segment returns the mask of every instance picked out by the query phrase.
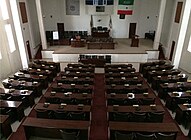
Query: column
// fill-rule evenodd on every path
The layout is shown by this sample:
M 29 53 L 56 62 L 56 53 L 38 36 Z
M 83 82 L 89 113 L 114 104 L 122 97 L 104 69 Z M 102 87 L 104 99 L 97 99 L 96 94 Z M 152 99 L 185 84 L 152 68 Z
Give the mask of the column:
M 155 39 L 153 45 L 153 49 L 157 49 L 158 51 L 158 48 L 160 41 L 161 34 L 163 22 L 165 10 L 166 4 L 166 0 L 161 0 L 160 7 L 159 15 L 158 19 L 158 23 L 157 28 L 155 35 Z
M 41 4 L 40 0 L 36 0 L 37 13 L 39 24 L 40 34 L 41 38 L 42 46 L 43 49 L 47 49 L 47 44 L 46 37 L 45 33 L 43 20 L 42 13 Z

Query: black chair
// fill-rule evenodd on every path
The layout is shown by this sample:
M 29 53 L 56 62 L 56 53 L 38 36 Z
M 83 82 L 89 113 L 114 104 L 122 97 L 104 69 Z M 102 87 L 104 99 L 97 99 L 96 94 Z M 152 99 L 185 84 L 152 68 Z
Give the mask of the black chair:
M 68 119 L 68 112 L 64 111 L 60 111 L 56 110 L 54 112 L 54 118 L 57 119 L 62 119 L 60 120 L 64 119 L 62 120 Z
M 70 104 L 74 104 L 74 99 L 70 98 L 66 98 L 64 99 L 60 99 L 59 103 L 60 102 L 61 103 Z
M 60 130 L 60 133 L 63 140 L 79 140 L 79 137 L 80 131 L 64 130 Z
M 115 140 L 133 140 L 134 138 L 134 134 L 132 132 L 130 133 L 125 132 L 127 133 L 121 133 L 123 132 L 116 131 L 115 134 Z
M 109 105 L 125 105 L 125 99 L 109 99 L 108 102 Z
M 114 111 L 113 116 L 114 121 L 118 121 L 127 122 L 129 121 L 129 113 L 115 112 Z
M 155 104 L 155 98 L 144 98 L 142 99 L 141 100 L 141 104 L 144 105 L 148 105 Z
M 139 112 L 135 112 L 131 114 L 133 115 L 130 116 L 130 121 L 133 122 L 144 122 L 146 119 L 146 113 Z
M 162 124 L 164 116 L 164 112 L 149 112 L 148 115 L 148 122 L 159 122 L 157 123 L 161 122 Z
M 145 133 L 144 134 L 142 133 L 136 133 L 135 136 L 135 140 L 155 140 L 156 138 L 155 139 L 155 134 L 153 134 L 147 133 L 149 134 Z
M 56 98 L 46 98 L 45 96 L 45 102 L 47 102 L 53 104 L 59 104 L 60 103 L 60 99 Z
M 174 133 L 169 133 L 171 134 L 165 133 L 157 133 L 155 134 L 157 139 L 158 140 L 175 140 L 176 138 L 176 134 Z
M 89 99 L 75 99 L 74 102 L 77 106 L 79 104 L 90 105 L 91 104 L 91 100 Z
M 191 114 L 188 110 L 188 112 L 185 112 L 185 116 L 182 124 L 186 129 L 189 128 L 190 128 L 191 118 Z
M 37 118 L 48 118 L 46 119 L 51 118 L 51 112 L 47 111 L 49 110 L 41 109 L 35 109 Z
M 69 120 L 87 120 L 86 115 L 86 113 L 84 112 L 70 112 L 69 115 Z

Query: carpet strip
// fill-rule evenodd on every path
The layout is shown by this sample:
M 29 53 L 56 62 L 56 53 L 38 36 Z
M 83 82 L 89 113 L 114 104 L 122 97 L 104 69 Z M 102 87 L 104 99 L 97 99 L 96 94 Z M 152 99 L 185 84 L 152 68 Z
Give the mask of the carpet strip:
M 92 116 L 91 118 L 90 135 L 90 140 L 108 140 L 108 129 L 107 112 L 106 102 L 105 91 L 105 87 L 104 74 L 95 74 L 95 81 L 94 88 L 93 99 L 91 115 Z

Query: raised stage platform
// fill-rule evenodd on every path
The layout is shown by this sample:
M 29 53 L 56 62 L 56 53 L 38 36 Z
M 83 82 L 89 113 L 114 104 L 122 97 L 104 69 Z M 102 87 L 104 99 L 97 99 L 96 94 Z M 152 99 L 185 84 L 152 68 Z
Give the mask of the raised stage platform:
M 153 49 L 153 42 L 152 40 L 144 39 L 140 39 L 139 46 L 140 47 L 131 47 L 131 40 L 129 39 L 114 39 L 115 45 L 115 49 L 87 49 L 87 46 L 85 47 L 80 48 L 68 46 L 58 46 L 60 45 L 54 46 L 49 46 L 48 49 L 44 50 L 42 50 L 42 57 L 45 58 L 52 58 L 54 62 L 73 63 L 78 62 L 79 56 L 80 54 L 91 55 L 99 55 L 97 56 L 103 55 L 101 56 L 107 55 L 111 55 L 111 62 L 114 63 L 134 63 L 147 62 L 149 58 L 150 59 L 158 59 L 158 57 L 159 51 Z

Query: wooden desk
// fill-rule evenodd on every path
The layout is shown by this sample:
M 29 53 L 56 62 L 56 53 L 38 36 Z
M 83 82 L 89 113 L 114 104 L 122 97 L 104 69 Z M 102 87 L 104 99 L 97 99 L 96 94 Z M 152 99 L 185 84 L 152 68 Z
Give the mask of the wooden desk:
M 34 81 L 36 81 L 41 83 L 42 87 L 42 88 L 46 89 L 48 86 L 48 77 L 43 75 L 39 75 L 25 74 L 20 72 L 16 72 L 14 75 L 14 77 L 16 77 L 19 81 L 21 79 L 27 81 L 31 81 L 29 82 Z
M 109 64 L 105 65 L 105 68 L 120 68 L 118 67 L 123 68 L 132 68 L 132 64 Z
M 70 84 L 74 83 L 75 84 L 79 84 L 83 85 L 84 84 L 88 84 L 93 85 L 94 83 L 94 79 L 93 78 L 89 78 L 79 77 L 80 78 L 76 77 L 60 77 L 60 76 L 56 78 L 57 83 Z
M 60 72 L 60 63 L 47 61 L 36 59 L 38 60 L 33 60 L 33 62 L 37 64 L 41 64 L 42 65 L 43 64 L 49 66 L 53 65 L 53 66 L 57 67 L 57 72 Z
M 160 84 L 165 83 L 171 83 L 182 82 L 186 82 L 188 78 L 187 76 L 183 77 L 182 77 L 175 75 L 171 75 L 167 76 L 161 76 L 153 77 L 152 79 L 152 83 L 151 81 L 152 85 L 153 90 L 154 89 L 158 89 Z
M 132 35 L 131 46 L 132 47 L 138 47 L 139 45 L 139 37 L 138 39 L 139 36 L 138 35 L 134 35 L 133 37 Z
M 3 94 L 14 96 L 22 96 L 23 98 L 23 96 L 27 99 L 28 103 L 28 105 L 32 107 L 33 106 L 35 102 L 34 101 L 34 95 L 33 91 L 25 90 L 20 90 L 10 89 L 4 88 L 0 88 L 0 93 Z
M 113 42 L 87 42 L 87 48 L 90 49 L 115 49 L 115 43 Z
M 157 70 L 149 71 L 148 74 L 147 81 L 150 83 L 152 83 L 153 77 L 160 76 L 175 75 L 181 74 L 180 73 L 181 71 L 177 69 L 173 69 L 169 70 L 159 70 L 155 71 Z
M 175 108 L 176 110 L 175 105 L 179 105 L 176 103 L 176 99 L 181 98 L 190 98 L 191 100 L 191 92 L 169 92 L 166 97 L 166 105 L 165 105 L 168 109 L 172 110 L 173 108 L 173 112 Z
M 19 71 L 26 74 L 39 75 L 43 75 L 47 76 L 49 82 L 52 82 L 53 80 L 53 76 L 54 78 L 53 73 L 53 72 L 49 70 L 45 70 L 37 69 L 28 68 L 26 69 L 22 69 Z
M 133 78 L 124 78 L 126 77 L 121 78 L 117 78 L 109 77 L 111 78 L 106 78 L 105 82 L 107 86 L 108 85 L 115 84 L 121 85 L 128 84 L 134 85 L 138 84 L 142 84 L 143 81 L 142 78 L 137 78 L 139 77 Z
M 144 67 L 150 66 L 163 65 L 166 63 L 165 61 L 161 60 L 157 61 L 151 62 L 141 63 L 140 62 L 139 72 L 142 73 Z
M 88 132 L 90 124 L 90 122 L 88 121 L 82 121 L 62 120 L 58 120 L 44 119 L 31 117 L 27 117 L 23 123 L 22 124 L 24 127 L 26 138 L 27 139 L 29 139 L 31 135 L 32 136 L 36 136 L 48 138 L 61 138 L 60 129 L 75 129 L 80 130 L 80 137 L 84 138 L 84 140 L 88 140 Z
M 65 69 L 65 71 L 74 72 L 78 71 L 79 72 L 87 72 L 94 73 L 95 68 L 89 67 L 90 68 L 77 67 L 79 68 L 75 67 L 77 68 L 69 67 L 65 67 L 64 71 Z
M 190 108 L 191 104 L 186 105 L 180 104 L 179 103 L 177 110 L 176 111 L 175 120 L 176 120 L 178 124 L 182 124 L 184 120 L 185 116 L 186 111 L 187 112 L 191 112 L 191 106 Z
M 6 137 L 7 139 L 12 132 L 11 123 L 10 125 L 9 116 L 7 115 L 0 115 L 0 127 L 2 135 Z
M 137 107 L 131 106 L 122 106 L 116 107 L 116 108 L 112 106 L 108 106 L 108 110 L 106 111 L 111 112 L 127 112 L 131 113 L 136 112 L 143 112 L 147 113 L 152 112 L 163 112 L 165 111 L 163 107 L 161 105 L 157 105 L 154 107 L 152 107 L 148 105 L 142 105 L 138 107 L 138 110 Z
M 139 93 L 143 93 L 148 91 L 148 86 L 144 85 L 140 86 L 134 85 L 130 85 L 127 87 L 124 85 L 119 85 L 111 86 L 113 85 L 109 86 L 111 85 L 106 85 L 106 90 L 107 94 L 112 93 L 121 93 L 122 91 L 122 94 L 126 94 L 130 92 L 132 92 L 136 94 Z
M 114 72 L 115 73 L 116 72 L 120 72 L 118 73 L 122 72 L 126 73 L 127 72 L 135 72 L 136 71 L 135 68 L 127 67 L 129 68 L 124 68 L 120 67 L 116 68 L 112 68 L 108 67 L 110 68 L 105 68 L 105 73 Z
M 129 100 L 127 99 L 132 100 L 130 99 L 129 98 L 127 94 L 114 94 L 116 95 L 111 94 L 107 94 L 107 98 L 108 100 L 117 99 L 122 99 L 122 100 L 126 99 Z M 139 94 L 134 94 L 134 99 L 137 99 L 138 100 L 150 98 L 155 99 L 156 97 L 154 93 L 149 93 L 146 95 L 145 95 L 141 93 Z
M 110 138 L 114 138 L 114 133 L 115 131 L 119 131 L 136 132 L 142 132 L 159 133 L 157 132 L 164 133 L 176 133 L 176 135 L 179 131 L 179 128 L 177 127 L 175 123 L 143 123 L 137 122 L 139 123 L 131 122 L 114 122 L 110 121 L 109 123 L 110 135 L 111 133 Z
M 19 90 L 20 88 L 28 90 L 32 90 L 33 91 L 35 96 L 39 96 L 38 97 L 42 95 L 42 90 L 41 85 L 38 81 L 37 83 L 31 82 L 22 81 L 14 80 L 6 79 L 2 81 L 3 85 L 7 88 L 11 87 L 12 88 L 18 89 Z
M 72 77 L 89 77 L 94 78 L 94 73 L 86 72 L 61 72 L 60 74 L 61 76 Z
M 161 84 L 160 83 L 159 88 L 158 97 L 162 99 L 166 99 L 167 93 L 169 92 L 178 91 L 182 91 L 191 90 L 191 82 L 181 82 L 177 83 L 169 83 L 165 84 L 167 83 Z
M 123 78 L 122 77 L 128 78 L 132 77 L 136 77 L 140 76 L 140 73 L 136 72 L 122 73 L 118 73 L 108 72 L 110 73 L 105 73 L 105 77 L 107 78 L 108 77 L 112 77 L 116 78 L 114 77 L 121 78 L 119 77 Z
M 19 121 L 23 120 L 22 119 L 25 115 L 24 116 L 24 111 L 23 107 L 22 102 L 14 101 L 0 100 L 0 108 L 8 108 L 12 109 L 16 112 L 16 116 Z
M 92 31 L 91 33 L 92 37 L 105 38 L 109 37 L 109 30 L 107 31 Z
M 71 38 L 71 47 L 85 47 L 85 40 L 83 39 L 78 40 L 74 39 L 72 40 Z
M 95 70 L 95 65 L 88 64 L 74 63 L 71 63 L 67 64 L 67 68 L 68 67 L 80 68 L 78 67 L 86 68 L 94 68 Z
M 69 98 L 74 99 L 72 98 L 77 99 L 92 99 L 92 94 L 88 94 L 78 93 L 67 94 L 67 95 L 61 92 L 56 92 L 55 94 L 51 94 L 53 93 L 47 91 L 46 93 L 45 91 L 44 98 L 54 98 L 67 99 L 71 99 Z
M 170 64 L 166 64 L 162 65 L 150 66 L 148 66 L 143 68 L 143 77 L 147 78 L 148 77 L 148 73 L 149 71 L 153 71 L 156 70 L 154 71 L 161 70 L 169 70 L 173 68 L 174 66 Z

